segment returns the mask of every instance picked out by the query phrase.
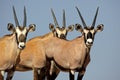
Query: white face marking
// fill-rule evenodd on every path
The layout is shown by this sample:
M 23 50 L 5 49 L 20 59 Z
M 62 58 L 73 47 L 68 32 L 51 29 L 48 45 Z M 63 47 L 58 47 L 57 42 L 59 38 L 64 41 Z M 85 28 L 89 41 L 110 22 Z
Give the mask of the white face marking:
M 59 38 L 61 34 L 65 34 L 64 35 L 66 34 L 66 30 L 61 31 L 58 29 L 56 29 L 56 32 L 58 35 Z
M 22 49 L 25 45 L 25 43 L 23 42 L 19 42 L 18 47 L 18 48 Z
M 85 29 L 84 28 L 84 32 L 86 35 L 89 31 Z
M 87 40 L 88 43 L 92 43 L 94 41 L 90 38 L 88 39 Z
M 93 35 L 95 31 L 94 29 L 89 31 L 92 33 Z
M 95 30 L 94 29 L 88 30 L 90 29 L 86 30 L 88 29 L 84 29 L 85 36 L 87 40 L 86 39 L 86 44 L 88 45 L 92 45 L 93 41 L 93 40 L 94 39 L 90 38 L 87 39 L 87 34 L 90 32 L 92 35 L 93 38 Z
M 89 31 L 89 30 L 84 29 L 84 32 L 86 35 Z M 90 31 L 93 35 L 95 31 L 94 29 L 93 29 L 91 30 Z
M 17 26 L 16 29 L 16 33 L 18 34 L 18 38 L 21 34 L 25 35 L 27 31 L 27 29 L 25 28 L 21 31 Z

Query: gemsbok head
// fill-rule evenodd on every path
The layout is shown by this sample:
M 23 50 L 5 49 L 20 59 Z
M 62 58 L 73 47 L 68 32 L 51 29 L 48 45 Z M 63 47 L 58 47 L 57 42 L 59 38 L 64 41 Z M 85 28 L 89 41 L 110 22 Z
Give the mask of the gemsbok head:
M 18 46 L 18 48 L 23 49 L 25 46 L 25 44 L 28 32 L 34 31 L 35 29 L 35 24 L 30 24 L 28 29 L 26 26 L 26 19 L 27 21 L 26 16 L 26 10 L 24 6 L 24 17 L 23 26 L 20 26 L 17 18 L 14 6 L 13 7 L 14 18 L 16 26 L 15 28 L 14 25 L 12 23 L 8 23 L 8 30 L 14 32 L 12 33 L 16 35 L 16 39 Z
M 103 30 L 103 26 L 105 25 L 102 24 L 98 25 L 96 29 L 95 30 L 95 25 L 98 12 L 99 8 L 100 7 L 97 8 L 95 16 L 93 20 L 93 22 L 91 26 L 87 26 L 78 8 L 76 7 L 77 10 L 81 20 L 84 28 L 81 28 L 83 27 L 79 24 L 76 24 L 75 27 L 76 30 L 81 32 L 83 36 L 84 34 L 85 38 L 85 42 L 88 47 L 91 47 L 94 41 L 94 37 L 96 33 L 102 31 Z
M 54 26 L 51 22 L 49 25 L 49 29 L 53 32 L 54 36 L 59 37 L 61 39 L 66 39 L 67 33 L 73 31 L 74 30 L 74 26 L 72 25 L 68 25 L 70 26 L 66 27 L 66 21 L 65 14 L 65 10 L 63 10 L 63 23 L 62 27 L 60 27 L 55 16 L 53 9 L 51 9 L 52 14 L 53 18 L 56 28 L 54 28 Z
M 4 72 L 7 71 L 11 73 L 12 69 L 13 71 L 15 67 L 16 66 L 18 57 L 22 49 L 23 50 L 25 47 L 25 45 L 28 32 L 35 31 L 35 24 L 33 24 L 29 25 L 29 28 L 26 27 L 26 10 L 24 6 L 24 17 L 23 26 L 20 26 L 17 18 L 14 6 L 13 5 L 13 10 L 14 18 L 16 26 L 15 28 L 14 25 L 12 23 L 8 23 L 7 29 L 12 32 L 12 34 L 4 36 L 5 37 L 0 38 L 0 56 L 1 54 L 0 59 L 0 69 L 2 76 L 0 78 L 4 79 L 3 78 L 4 76 Z

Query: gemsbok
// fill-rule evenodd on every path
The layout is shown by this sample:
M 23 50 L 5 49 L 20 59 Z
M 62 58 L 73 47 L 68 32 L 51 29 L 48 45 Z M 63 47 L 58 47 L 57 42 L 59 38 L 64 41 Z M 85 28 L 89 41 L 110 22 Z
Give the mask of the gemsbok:
M 93 46 L 94 38 L 96 33 L 102 31 L 104 26 L 103 24 L 98 25 L 96 29 L 94 28 L 95 26 L 97 16 L 99 8 L 99 7 L 97 8 L 95 16 L 93 20 L 93 22 L 91 26 L 87 26 L 78 8 L 76 7 L 77 10 L 79 14 L 81 20 L 84 27 L 83 29 L 82 26 L 80 24 L 76 24 L 75 27 L 76 30 L 81 32 L 82 34 L 82 36 L 76 38 L 70 41 L 63 40 L 53 37 L 55 38 L 52 38 L 45 42 L 44 47 L 43 49 L 46 54 L 46 57 L 49 59 L 47 60 L 50 64 L 50 60 L 53 60 L 58 68 L 63 71 L 65 71 L 69 72 L 69 74 L 70 80 L 74 80 L 74 73 L 77 72 L 78 72 L 78 75 L 77 80 L 82 80 L 82 78 L 85 72 L 85 70 L 87 66 L 90 61 L 90 51 L 92 44 Z
M 56 18 L 54 13 L 52 9 L 51 10 L 52 14 L 56 28 L 55 29 L 53 24 L 49 24 L 49 28 L 52 32 L 46 34 L 42 36 L 38 36 L 31 39 L 27 42 L 26 41 L 26 46 L 24 50 L 21 51 L 20 57 L 20 61 L 18 65 L 16 67 L 16 71 L 22 71 L 20 72 L 26 71 L 33 70 L 34 75 L 32 76 L 34 76 L 34 80 L 38 80 L 39 77 L 39 80 L 41 80 L 44 76 L 45 78 L 45 72 L 44 72 L 42 73 L 44 74 L 40 75 L 41 72 L 39 71 L 45 71 L 46 67 L 45 69 L 47 63 L 46 62 L 46 56 L 44 50 L 43 52 L 44 48 L 44 43 L 46 46 L 45 42 L 50 39 L 54 37 L 56 37 L 62 39 L 66 39 L 67 34 L 69 31 L 73 31 L 74 27 L 73 25 L 68 26 L 68 28 L 66 27 L 65 18 L 65 12 L 63 9 L 63 24 L 62 28 L 59 26 Z M 13 76 L 14 75 L 10 74 L 9 73 L 8 78 L 12 78 Z
M 49 76 L 47 76 L 47 80 L 55 80 L 55 79 L 59 73 L 60 71 L 56 66 L 54 62 L 55 61 L 51 61 L 50 65 L 48 62 L 47 67 L 48 70 L 45 70 L 49 72 Z M 63 39 L 64 37 L 64 40 L 68 40 L 66 39 L 67 31 L 66 29 L 65 31 L 66 24 L 65 11 L 64 9 L 63 12 L 63 27 L 62 28 L 58 27 L 57 26 L 59 26 L 57 23 L 56 27 L 56 33 L 53 34 Z M 56 20 L 55 19 L 56 19 L 55 16 L 53 11 L 51 8 L 51 11 L 52 13 L 55 21 L 58 21 Z M 67 27 L 72 29 L 71 30 L 75 29 L 73 28 L 75 26 L 73 25 L 69 25 L 72 26 L 73 26 L 73 27 Z M 61 35 L 58 35 L 60 34 L 61 32 Z M 59 34 L 55 34 L 58 33 L 59 33 Z M 58 31 L 58 29 L 59 29 L 59 30 Z M 60 30 L 61 30 L 61 31 L 60 32 Z M 43 73 L 42 72 L 42 74 L 43 74 Z
M 15 28 L 14 25 L 12 23 L 8 23 L 8 26 L 7 27 L 9 31 L 12 31 L 12 34 L 6 35 L 4 37 L 0 38 L 0 73 L 1 71 L 0 76 L 1 79 L 0 80 L 3 80 L 4 78 L 4 74 L 5 72 L 12 73 L 10 72 L 14 71 L 15 68 L 17 63 L 19 62 L 19 57 L 21 50 L 23 50 L 25 47 L 26 40 L 28 32 L 36 30 L 35 29 L 35 25 L 33 24 L 29 25 L 29 28 L 26 27 L 26 10 L 24 6 L 24 17 L 23 26 L 20 26 L 17 18 L 14 6 L 13 5 L 13 10 L 14 18 L 16 26 Z

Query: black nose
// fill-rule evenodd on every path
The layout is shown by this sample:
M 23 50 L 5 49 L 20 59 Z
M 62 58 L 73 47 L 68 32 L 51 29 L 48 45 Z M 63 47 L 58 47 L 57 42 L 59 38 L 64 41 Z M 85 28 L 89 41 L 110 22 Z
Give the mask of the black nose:
M 93 44 L 93 42 L 88 42 L 88 44 Z
M 61 39 L 65 39 L 66 38 L 64 34 L 61 34 L 60 37 Z
M 24 46 L 20 45 L 21 49 L 24 49 L 25 48 L 25 44 Z

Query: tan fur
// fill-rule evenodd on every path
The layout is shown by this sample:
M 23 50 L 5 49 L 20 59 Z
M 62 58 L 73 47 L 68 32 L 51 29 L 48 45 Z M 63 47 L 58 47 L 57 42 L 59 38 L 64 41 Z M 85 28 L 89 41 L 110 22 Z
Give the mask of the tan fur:
M 53 38 L 48 41 L 49 44 L 44 46 L 46 46 L 46 53 L 47 57 L 53 57 L 55 62 L 61 66 L 62 67 L 66 69 L 67 72 L 69 69 L 74 70 L 78 68 L 81 68 L 84 62 L 85 57 L 87 53 L 86 52 L 86 46 L 84 42 L 84 37 L 82 36 L 81 38 L 77 38 L 73 40 L 69 41 L 57 39 L 58 38 Z M 49 41 L 53 41 L 54 42 L 49 42 Z M 50 55 L 51 53 L 52 55 L 52 56 Z
M 4 70 L 12 68 L 16 63 L 16 60 L 18 56 L 20 51 L 17 46 L 16 39 L 16 38 L 15 34 L 11 34 L 13 35 L 5 36 L 2 38 L 0 38 L 0 70 Z
M 19 66 L 28 67 L 28 71 L 30 67 L 32 70 L 33 67 L 37 68 L 41 68 L 45 66 L 46 64 L 45 60 L 46 62 L 46 56 L 45 55 L 43 45 L 44 47 L 44 41 L 46 41 L 51 37 L 53 37 L 53 33 L 51 33 L 53 32 L 49 33 L 43 36 L 40 36 L 33 38 L 26 43 L 26 46 L 24 50 L 22 52 L 21 50 L 20 58 L 20 62 L 18 66 L 16 68 L 16 70 L 21 71 L 19 70 L 25 71 L 23 70 L 27 71 L 27 67 L 25 70 L 23 67 L 23 69 L 19 67 Z
M 42 68 L 46 66 L 46 55 L 47 57 L 52 59 L 53 58 L 55 62 L 65 69 L 64 71 L 68 71 L 71 70 L 76 71 L 76 69 L 81 69 L 84 64 L 84 62 L 85 58 L 88 53 L 86 52 L 86 48 L 87 48 L 84 42 L 84 36 L 79 37 L 70 41 L 66 41 L 66 40 L 59 39 L 53 36 L 53 33 L 48 33 L 48 34 L 43 37 L 44 36 L 39 36 L 32 39 L 27 42 L 26 45 L 25 49 L 21 51 L 20 58 L 20 63 L 17 65 L 16 70 L 17 71 L 26 71 L 31 70 L 35 68 L 41 69 Z
M 86 47 L 84 41 L 84 37 L 73 39 L 75 40 L 69 41 L 58 39 L 54 37 L 52 37 L 48 39 L 39 40 L 38 38 L 39 37 L 37 37 L 38 40 L 34 40 L 37 39 L 35 38 L 34 38 L 26 43 L 26 47 L 21 53 L 20 57 L 20 61 L 19 65 L 27 66 L 28 67 L 32 67 L 41 68 L 45 66 L 46 60 L 46 56 L 50 58 L 54 58 L 54 59 L 58 64 L 67 69 L 71 69 L 73 70 L 77 68 L 81 68 L 83 64 L 85 56 L 86 56 Z M 16 69 L 17 71 L 17 68 Z

